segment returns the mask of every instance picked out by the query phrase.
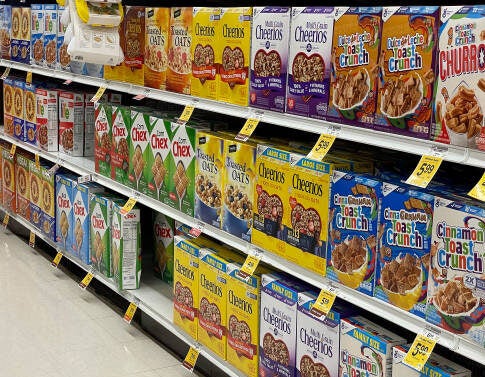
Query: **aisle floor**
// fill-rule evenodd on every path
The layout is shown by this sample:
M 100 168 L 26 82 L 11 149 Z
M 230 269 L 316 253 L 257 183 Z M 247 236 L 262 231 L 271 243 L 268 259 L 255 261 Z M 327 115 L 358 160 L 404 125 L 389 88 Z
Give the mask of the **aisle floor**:
M 83 291 L 77 286 L 77 282 L 63 272 L 52 267 L 47 259 L 32 249 L 23 241 L 13 234 L 7 233 L 0 229 L 0 328 L 0 376 L 29 377 L 59 377 L 63 376 L 78 377 L 112 377 L 164 377 L 194 376 L 181 366 L 181 362 L 136 327 L 125 323 L 119 314 L 89 291 Z

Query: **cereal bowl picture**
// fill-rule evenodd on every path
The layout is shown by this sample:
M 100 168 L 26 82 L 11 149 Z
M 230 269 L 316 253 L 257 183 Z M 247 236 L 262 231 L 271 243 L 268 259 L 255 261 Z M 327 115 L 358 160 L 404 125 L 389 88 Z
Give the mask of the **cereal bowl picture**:
M 293 231 L 299 235 L 299 248 L 306 252 L 309 252 L 318 255 L 322 254 L 320 250 L 322 243 L 320 240 L 321 226 L 321 219 L 317 211 L 313 208 L 305 209 L 301 204 L 297 204 L 292 208 L 291 215 L 291 220 Z
M 35 123 L 36 119 L 36 100 L 35 95 L 33 92 L 27 91 L 25 94 L 25 111 L 26 119 L 27 121 Z
M 358 236 L 353 236 L 351 239 L 347 238 L 341 243 L 336 245 L 332 252 L 331 262 L 333 266 L 339 281 L 350 288 L 357 289 L 364 280 L 368 266 L 369 256 L 369 247 L 364 239 Z
M 300 362 L 299 370 L 301 377 L 312 377 L 316 376 L 321 377 L 331 377 L 329 372 L 327 368 L 321 363 L 315 363 L 310 356 L 304 355 Z
M 284 366 L 288 366 L 290 359 L 289 351 L 287 345 L 281 340 L 276 340 L 271 333 L 266 333 L 263 338 L 263 351 L 266 357 Z
M 51 64 L 55 63 L 56 59 L 56 44 L 54 40 L 52 40 L 47 43 L 45 51 L 45 57 L 46 63 L 50 65 Z
M 213 221 L 219 217 L 221 209 L 222 199 L 221 191 L 211 179 L 203 174 L 198 174 L 195 181 L 196 194 L 195 209 L 196 217 L 207 223 L 212 224 Z
M 3 177 L 4 183 L 6 187 L 10 187 L 12 183 L 12 173 L 10 164 L 6 163 L 4 163 L 3 166 Z
M 11 113 L 13 104 L 13 98 L 12 87 L 10 86 L 4 86 L 4 102 L 5 112 L 9 114 Z
M 24 117 L 23 116 L 23 100 L 22 89 L 18 88 L 14 88 L 14 115 L 20 118 Z
M 166 52 L 162 45 L 158 45 L 150 44 L 145 50 L 145 65 L 152 70 L 156 72 L 162 72 L 167 69 L 168 61 L 168 57 Z
M 292 73 L 294 82 L 319 82 L 323 81 L 325 74 L 325 63 L 321 55 L 315 54 L 308 56 L 304 53 L 300 51 L 295 57 L 293 61 L 292 68 Z
M 382 90 L 383 91 L 381 103 L 381 112 L 386 115 L 389 119 L 400 119 L 413 114 L 420 104 L 423 97 L 423 83 L 421 77 L 414 73 L 407 75 L 402 75 L 395 79 L 388 79 Z M 398 123 L 394 123 L 397 127 Z
M 43 207 L 44 205 L 45 212 L 49 212 L 51 209 L 51 197 L 52 199 L 51 189 L 50 185 L 46 182 L 43 183 L 42 193 Z
M 334 85 L 333 97 L 332 100 L 335 107 L 340 110 L 351 110 L 362 106 L 369 93 L 370 87 L 370 76 L 368 72 L 365 68 L 359 68 L 349 72 L 347 74 L 343 73 L 337 75 L 335 82 L 331 85 Z
M 270 195 L 264 190 L 258 195 L 257 204 L 258 212 L 260 216 L 264 216 L 264 232 L 268 235 L 273 237 L 277 237 L 283 239 L 281 226 L 283 215 L 283 204 L 280 197 L 276 195 Z
M 268 54 L 265 50 L 261 49 L 256 52 L 254 60 L 254 74 L 258 77 L 279 77 L 281 72 L 281 57 L 277 51 L 270 51 Z
M 33 55 L 34 59 L 36 62 L 40 62 L 43 60 L 44 54 L 44 48 L 43 43 L 41 39 L 37 39 L 34 43 L 32 48 L 33 50 Z
M 224 226 L 224 230 L 232 234 L 236 234 L 240 235 L 245 234 L 252 228 L 252 219 L 253 215 L 252 208 L 253 207 L 252 202 L 246 193 L 245 193 L 239 188 L 232 185 L 227 185 L 225 190 L 224 201 L 224 209 L 223 214 L 224 218 L 223 222 Z

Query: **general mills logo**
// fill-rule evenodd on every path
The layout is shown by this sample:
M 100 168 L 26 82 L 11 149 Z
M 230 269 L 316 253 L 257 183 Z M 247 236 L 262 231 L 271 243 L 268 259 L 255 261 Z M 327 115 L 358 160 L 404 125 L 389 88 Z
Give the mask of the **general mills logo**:
M 309 42 L 306 47 L 307 52 L 310 52 L 312 50 L 312 46 Z
M 448 14 L 448 10 L 445 8 L 444 8 L 441 16 L 444 20 L 446 18 Z

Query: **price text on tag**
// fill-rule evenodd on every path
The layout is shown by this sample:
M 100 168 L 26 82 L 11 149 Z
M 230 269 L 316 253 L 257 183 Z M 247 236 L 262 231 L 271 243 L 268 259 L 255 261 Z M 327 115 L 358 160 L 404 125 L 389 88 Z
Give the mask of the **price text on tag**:
M 31 84 L 32 82 L 32 71 L 28 71 L 26 75 L 26 82 L 27 84 Z
M 91 271 L 89 271 L 79 284 L 79 287 L 84 290 L 85 290 L 90 283 L 94 277 L 94 273 L 91 269 Z
M 96 103 L 103 95 L 107 88 L 107 86 L 105 85 L 101 85 L 103 86 L 100 86 L 95 94 L 90 101 L 91 102 Z
M 248 140 L 256 128 L 259 123 L 259 119 L 255 118 L 248 118 L 240 131 L 236 136 L 235 139 L 243 142 Z
M 130 212 L 136 204 L 137 203 L 137 199 L 132 197 L 131 199 L 130 197 L 120 211 L 121 215 L 124 216 Z
M 310 311 L 314 315 L 319 317 L 326 316 L 330 311 L 332 307 L 336 297 L 336 288 L 332 287 L 328 289 L 322 289 L 319 295 Z
M 35 233 L 32 231 L 30 231 L 29 244 L 30 247 L 34 248 L 35 246 Z
M 200 351 L 200 350 L 196 347 L 191 346 L 183 362 L 183 366 L 187 368 L 188 370 L 193 371 L 194 368 L 196 364 Z
M 8 76 L 10 73 L 11 68 L 9 67 L 7 67 L 4 72 L 0 78 L 3 80 L 7 77 L 8 77 Z
M 126 311 L 123 317 L 123 320 L 129 324 L 130 324 L 133 318 L 138 307 L 137 303 L 133 302 L 131 302 Z
M 58 267 L 61 260 L 63 256 L 62 252 L 58 251 L 56 255 L 51 263 L 52 266 L 56 268 Z
M 6 228 L 9 222 L 10 217 L 8 213 L 6 213 L 3 220 L 3 227 Z
M 415 339 L 409 350 L 404 358 L 403 362 L 409 366 L 419 371 L 421 371 L 431 354 L 436 344 L 439 340 L 439 334 L 429 330 L 425 330 L 418 334 Z
M 10 151 L 10 155 L 12 158 L 15 154 L 16 150 L 16 145 L 14 144 L 12 144 Z
M 479 181 L 472 189 L 468 194 L 470 196 L 474 198 L 485 202 L 485 173 L 484 173 Z
M 410 176 L 406 181 L 406 183 L 417 186 L 422 188 L 426 188 L 431 181 L 438 170 L 443 160 L 441 157 L 424 155 L 421 158 L 417 166 L 413 172 Z
M 308 153 L 308 158 L 314 159 L 315 160 L 322 161 L 331 148 L 336 138 L 336 135 L 321 134 L 320 137 L 315 145 L 309 154 Z
M 247 280 L 249 277 L 253 275 L 262 257 L 262 253 L 257 252 L 256 253 L 248 255 L 244 263 L 238 273 L 239 277 L 240 277 Z
M 190 105 L 186 105 L 181 115 L 178 120 L 179 123 L 184 123 L 188 122 L 195 108 L 194 106 Z

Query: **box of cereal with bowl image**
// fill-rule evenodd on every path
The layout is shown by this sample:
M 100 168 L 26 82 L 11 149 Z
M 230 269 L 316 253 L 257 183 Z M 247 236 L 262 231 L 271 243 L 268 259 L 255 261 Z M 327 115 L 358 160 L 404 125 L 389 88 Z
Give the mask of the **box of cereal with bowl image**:
M 37 229 L 41 230 L 42 206 L 42 182 L 41 167 L 36 165 L 35 161 L 29 160 L 29 171 L 30 193 L 30 221 Z
M 36 116 L 38 111 L 37 110 L 36 92 L 37 84 L 33 83 L 29 84 L 25 83 L 24 96 L 24 115 L 25 125 L 24 138 L 26 142 L 32 145 L 36 145 L 38 140 L 37 121 Z
M 71 174 L 57 174 L 55 178 L 56 186 L 55 185 L 56 193 L 56 231 L 58 244 L 62 251 L 66 252 L 72 255 L 76 255 L 76 251 L 72 249 L 74 244 L 73 239 L 74 224 L 73 217 L 74 191 L 74 186 L 77 181 L 77 177 Z
M 45 62 L 44 37 L 45 19 L 44 8 L 44 4 L 32 4 L 31 7 L 31 35 L 30 64 L 43 66 Z
M 3 207 L 8 211 L 12 213 L 16 213 L 16 192 L 15 169 L 15 165 L 14 161 L 15 156 L 10 156 L 10 149 L 6 148 L 2 148 L 2 185 Z
M 82 93 L 67 91 L 60 91 L 59 96 L 59 151 L 68 155 L 75 157 L 83 156 L 84 150 L 84 94 Z
M 19 61 L 20 57 L 20 38 L 21 20 L 21 16 L 22 8 L 14 5 L 11 9 L 11 29 L 12 29 L 10 42 L 11 46 L 10 51 L 11 49 L 10 59 L 13 61 Z
M 11 46 L 12 24 L 12 7 L 9 5 L 0 5 L 0 55 L 2 59 L 10 60 L 11 56 Z
M 113 120 L 112 116 L 113 108 L 111 104 L 98 101 L 95 104 L 95 123 L 94 146 L 94 151 L 95 171 L 106 177 L 111 177 L 111 157 L 112 135 L 112 126 Z
M 111 127 L 112 141 L 110 158 L 111 178 L 125 185 L 128 185 L 129 155 L 129 148 L 131 128 L 131 111 L 129 107 L 118 105 L 112 105 L 112 123 Z
M 45 89 L 37 87 L 35 92 L 36 100 L 36 108 L 37 112 L 36 116 L 37 140 L 36 146 L 43 150 L 50 152 L 57 152 L 59 147 L 58 142 L 58 91 Z
M 64 6 L 58 6 L 58 12 L 57 16 L 58 26 L 57 30 L 56 55 L 56 65 L 58 69 L 70 71 L 70 56 L 67 52 L 68 43 L 65 39 L 65 34 L 67 26 L 62 23 L 62 15 L 65 10 Z
M 30 182 L 29 161 L 32 159 L 26 154 L 18 153 L 14 156 L 16 157 L 15 172 L 16 186 L 17 190 L 16 192 L 16 196 L 17 204 L 16 202 L 17 213 L 22 217 L 29 221 L 30 221 Z
M 154 274 L 172 286 L 174 279 L 174 240 L 175 220 L 163 214 L 164 213 L 154 212 L 153 225 L 154 251 Z
M 169 26 L 170 20 L 170 8 L 145 8 L 145 45 L 144 68 L 144 80 L 145 86 L 157 89 L 166 90 L 166 80 L 168 65 Z
M 12 137 L 13 137 L 14 133 L 13 119 L 14 111 L 14 78 L 11 76 L 7 76 L 3 81 L 3 100 L 4 122 L 4 133 Z
M 14 111 L 13 113 L 14 117 L 13 120 L 14 130 L 13 135 L 16 139 L 21 141 L 25 141 L 25 130 L 24 107 L 25 101 L 24 97 L 25 93 L 25 79 L 21 78 L 14 78 L 14 98 L 13 107 Z
M 41 208 L 42 212 L 41 219 L 41 229 L 44 235 L 54 242 L 58 242 L 56 224 L 56 198 L 56 173 L 50 171 L 51 166 L 45 165 L 41 165 L 42 188 L 41 191 Z
M 57 61 L 57 35 L 58 21 L 57 19 L 58 15 L 57 4 L 44 4 L 44 18 L 45 22 L 44 33 L 44 41 L 45 61 L 45 65 L 50 68 L 55 68 Z

